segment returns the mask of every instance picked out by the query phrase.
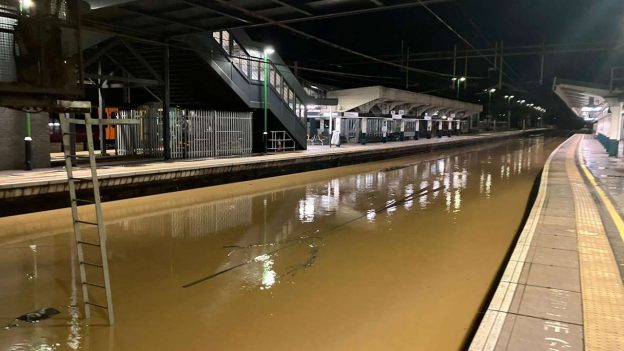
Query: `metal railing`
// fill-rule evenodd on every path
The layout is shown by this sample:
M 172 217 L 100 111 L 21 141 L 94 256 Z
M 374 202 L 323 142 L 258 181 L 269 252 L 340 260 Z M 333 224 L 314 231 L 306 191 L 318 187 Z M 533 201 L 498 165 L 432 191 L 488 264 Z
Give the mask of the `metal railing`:
M 286 131 L 270 131 L 270 135 L 268 141 L 267 151 L 271 153 L 294 151 L 295 149 L 295 144 L 294 140 L 290 137 Z
M 216 157 L 228 157 L 249 155 L 252 151 L 252 112 L 230 112 L 207 110 L 188 110 L 173 108 L 170 112 L 170 131 L 171 159 L 180 159 Z M 119 111 L 119 118 L 132 118 L 141 120 L 139 125 L 117 125 L 117 132 L 116 147 L 118 155 L 141 155 L 147 157 L 164 157 L 163 136 L 162 109 L 156 105 L 140 107 L 139 110 Z

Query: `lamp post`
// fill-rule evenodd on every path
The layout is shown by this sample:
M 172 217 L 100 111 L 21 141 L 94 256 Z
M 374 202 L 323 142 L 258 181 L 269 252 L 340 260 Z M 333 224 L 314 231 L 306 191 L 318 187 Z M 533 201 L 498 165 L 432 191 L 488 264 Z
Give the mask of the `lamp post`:
M 492 116 L 492 111 L 491 100 L 492 94 L 496 92 L 496 89 L 492 88 L 491 89 L 487 89 L 485 90 L 488 94 L 488 127 L 491 122 L 490 120 Z
M 263 96 L 264 96 L 263 102 L 264 114 L 264 129 L 262 138 L 264 147 L 264 152 L 266 155 L 267 151 L 268 125 L 268 91 L 269 69 L 269 60 L 268 56 L 274 53 L 274 49 L 271 47 L 266 47 L 263 52 L 264 79 L 263 85 L 264 87 L 264 92 Z
M 453 79 L 452 77 L 453 84 L 455 87 L 457 96 L 456 99 L 459 100 L 460 95 L 460 91 L 461 83 L 464 83 L 464 87 L 466 87 L 467 84 L 466 79 L 467 81 L 466 77 L 462 77 L 458 78 L 454 77 Z
M 526 102 L 526 100 L 519 100 L 517 101 L 522 107 Z M 523 130 L 525 129 L 526 117 L 523 117 L 523 124 L 522 128 Z
M 503 97 L 507 100 L 508 106 L 507 118 L 508 126 L 508 130 L 512 129 L 511 128 L 510 122 L 511 110 L 511 100 L 516 96 L 512 95 L 506 95 Z

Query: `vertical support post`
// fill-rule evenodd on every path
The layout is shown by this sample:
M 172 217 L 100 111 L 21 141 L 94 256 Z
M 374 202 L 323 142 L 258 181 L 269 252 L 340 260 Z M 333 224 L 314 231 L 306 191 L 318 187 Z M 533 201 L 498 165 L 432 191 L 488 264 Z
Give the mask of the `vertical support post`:
M 492 68 L 497 69 L 498 67 L 498 52 L 499 54 L 498 46 L 498 42 L 495 43 L 494 52 L 495 57 L 494 63 L 494 67 Z
M 168 44 L 163 47 L 163 91 L 164 89 L 163 98 L 163 111 L 162 115 L 163 121 L 163 143 L 164 159 L 167 160 L 171 159 L 170 116 L 170 47 Z
M 415 131 L 414 140 L 418 140 L 419 138 L 419 132 L 420 121 L 421 121 L 420 119 L 416 119 L 415 126 L 414 125 Z M 421 116 L 418 113 L 416 114 L 419 116 Z
M 361 133 L 360 140 L 362 145 L 365 145 L 366 143 L 367 131 L 367 118 L 362 118 L 360 119 L 361 125 L 361 129 L 360 127 Z
M 333 135 L 332 118 L 332 109 L 330 105 L 329 108 L 329 146 L 331 149 L 333 139 Z
M 504 68 L 504 43 L 505 42 L 501 41 L 500 46 L 500 66 L 499 75 L 498 88 L 499 90 L 502 89 L 503 76 Z
M 78 79 L 80 91 L 84 94 L 84 69 L 83 65 L 84 60 L 83 55 L 81 35 L 81 24 L 82 26 L 81 17 L 81 7 L 82 3 L 79 1 L 75 1 L 74 8 L 74 12 L 76 15 L 76 29 L 75 38 L 77 47 L 78 67 Z M 21 0 L 20 5 L 21 7 Z
M 76 147 L 76 125 L 73 123 L 68 123 L 68 128 L 62 129 L 63 130 L 69 130 L 69 136 L 68 134 L 69 140 L 69 153 L 71 162 L 70 162 L 72 166 L 77 166 Z M 76 116 L 72 116 L 68 113 L 65 113 L 65 118 L 75 117 Z M 64 142 L 64 147 L 66 147 L 65 143 Z M 85 133 L 86 131 L 86 125 L 85 127 Z
M 511 116 L 511 98 L 509 98 L 508 101 L 508 105 L 507 122 L 507 129 L 510 130 L 511 128 L 510 120 Z
M 406 73 L 405 84 L 405 88 L 406 90 L 409 89 L 409 61 L 410 51 L 410 47 L 407 48 L 406 61 Z
M 607 151 L 610 156 L 618 156 L 619 147 L 619 143 L 621 139 L 622 135 L 622 129 L 623 123 L 622 119 L 623 107 L 623 102 L 618 99 L 608 99 L 611 111 L 611 116 L 610 127 L 607 144 Z
M 98 128 L 100 153 L 102 156 L 106 154 L 105 146 L 105 142 L 104 127 L 102 123 L 104 116 L 102 89 L 103 81 L 100 79 L 97 80 L 98 88 L 98 119 L 99 123 Z M 98 75 L 102 76 L 102 70 L 101 61 L 98 61 Z
M 264 73 L 263 90 L 263 98 L 264 126 L 263 137 L 264 153 L 267 154 L 267 148 L 268 126 L 268 53 L 264 51 L 263 56 Z
M 545 53 L 545 44 L 546 43 L 542 42 L 542 49 L 540 67 L 540 77 L 539 79 L 540 85 L 543 85 L 544 75 L 544 71 Z
M 453 76 L 454 78 L 457 77 L 456 70 L 457 72 L 457 46 L 455 43 L 454 47 L 453 56 Z
M 32 141 L 31 120 L 31 116 L 29 112 L 26 112 L 26 135 L 24 139 L 25 147 L 25 164 L 26 170 L 33 170 L 32 159 Z

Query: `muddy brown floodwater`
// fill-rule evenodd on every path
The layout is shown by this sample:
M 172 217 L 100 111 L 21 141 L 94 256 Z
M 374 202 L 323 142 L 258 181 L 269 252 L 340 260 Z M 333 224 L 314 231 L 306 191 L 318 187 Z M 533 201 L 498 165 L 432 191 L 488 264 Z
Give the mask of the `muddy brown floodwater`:
M 110 267 L 116 322 L 112 328 L 105 325 L 104 315 L 96 314 L 90 322 L 82 319 L 81 297 L 68 209 L 0 218 L 0 324 L 9 325 L 16 316 L 44 307 L 54 307 L 62 313 L 47 320 L 0 330 L 0 350 L 439 350 L 460 350 L 519 227 L 535 179 L 551 151 L 563 140 L 533 137 L 483 146 L 451 150 L 405 158 L 106 203 L 103 209 L 107 220 Z

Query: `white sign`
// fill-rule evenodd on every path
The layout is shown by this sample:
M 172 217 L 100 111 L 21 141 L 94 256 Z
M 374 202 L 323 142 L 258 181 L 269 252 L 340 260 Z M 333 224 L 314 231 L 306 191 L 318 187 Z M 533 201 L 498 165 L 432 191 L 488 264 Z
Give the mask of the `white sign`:
M 359 113 L 357 112 L 344 112 L 344 117 L 359 117 Z

